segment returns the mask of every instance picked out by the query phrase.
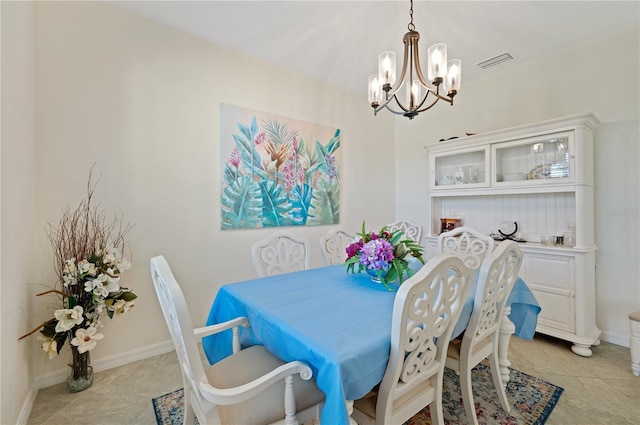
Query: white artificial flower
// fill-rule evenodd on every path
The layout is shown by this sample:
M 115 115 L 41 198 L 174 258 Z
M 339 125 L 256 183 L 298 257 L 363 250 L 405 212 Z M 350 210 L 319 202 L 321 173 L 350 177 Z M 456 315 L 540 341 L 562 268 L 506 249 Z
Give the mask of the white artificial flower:
M 77 282 L 77 280 L 75 276 L 67 274 L 64 274 L 63 277 L 63 284 L 66 288 L 67 287 L 70 285 L 75 285 Z
M 109 293 L 116 292 L 120 290 L 119 281 L 120 278 L 115 275 L 115 273 L 112 268 L 108 268 L 106 272 L 106 283 L 107 281 L 106 289 Z M 112 276 L 116 276 L 117 277 L 110 277 Z
M 93 281 L 98 283 L 94 285 L 93 293 L 95 296 L 102 297 L 107 297 L 109 292 L 108 291 L 103 285 L 103 284 L 97 281 Z
M 57 342 L 54 340 L 50 338 L 42 336 L 43 335 L 38 335 L 37 338 L 39 340 L 44 341 L 42 345 L 42 349 L 46 352 L 49 358 L 49 359 L 53 359 L 54 357 L 58 355 L 57 348 Z
M 108 309 L 113 311 L 118 315 L 123 314 L 129 311 L 134 305 L 134 301 L 126 301 L 122 299 L 120 299 L 115 303 L 111 306 L 108 307 Z
M 119 260 L 116 263 L 117 270 L 120 272 L 122 272 L 129 269 L 131 266 L 131 264 L 127 259 L 123 258 Z
M 91 280 L 91 291 L 93 291 L 93 294 L 97 296 L 106 297 L 109 291 L 107 289 L 103 284 L 108 280 L 108 276 L 102 273 L 95 279 Z M 87 286 L 85 283 L 85 290 L 90 293 L 90 290 L 87 290 Z
M 78 352 L 83 353 L 92 350 L 96 345 L 98 340 L 101 340 L 104 336 L 103 334 L 97 333 L 97 329 L 92 326 L 86 329 L 82 328 L 76 329 L 75 337 L 71 340 L 71 344 L 78 347 Z
M 87 274 L 93 276 L 95 276 L 96 272 L 95 264 L 91 263 L 87 260 L 85 259 L 78 263 L 78 272 L 81 274 Z
M 118 256 L 118 252 L 116 248 L 111 247 L 106 249 L 105 250 L 103 259 L 103 263 L 109 265 L 114 265 L 116 261 Z
M 85 286 L 84 290 L 87 292 L 92 292 L 93 290 L 94 285 L 93 280 L 87 280 L 89 281 L 85 281 L 84 287 Z
M 75 259 L 76 258 L 74 258 L 65 261 L 65 266 L 63 270 L 64 275 L 65 274 L 69 274 L 74 275 L 76 270 Z
M 54 311 L 54 316 L 58 321 L 55 328 L 55 332 L 65 332 L 82 323 L 84 319 L 83 314 L 83 310 L 82 306 L 76 306 L 72 309 L 62 309 Z

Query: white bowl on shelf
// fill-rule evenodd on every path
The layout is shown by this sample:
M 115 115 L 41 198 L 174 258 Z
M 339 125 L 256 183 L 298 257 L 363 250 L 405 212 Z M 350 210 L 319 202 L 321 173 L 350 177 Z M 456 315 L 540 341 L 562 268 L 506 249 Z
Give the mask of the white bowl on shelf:
M 503 181 L 516 181 L 527 180 L 528 177 L 526 173 L 509 173 L 504 176 Z
M 452 185 L 455 183 L 454 179 L 450 178 L 441 178 L 436 181 L 436 185 L 440 186 L 447 185 Z

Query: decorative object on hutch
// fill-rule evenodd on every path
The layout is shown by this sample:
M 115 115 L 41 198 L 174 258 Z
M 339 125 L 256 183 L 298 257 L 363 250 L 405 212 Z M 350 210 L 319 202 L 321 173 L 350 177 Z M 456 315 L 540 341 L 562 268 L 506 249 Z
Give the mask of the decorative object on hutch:
M 418 113 L 428 110 L 441 99 L 453 105 L 453 99 L 460 88 L 461 72 L 461 60 L 455 58 L 447 63 L 447 46 L 443 43 L 433 44 L 427 51 L 427 78 L 424 77 L 420 63 L 418 45 L 420 34 L 416 31 L 413 21 L 413 0 L 411 0 L 409 31 L 403 36 L 404 50 L 403 64 L 400 78 L 396 81 L 396 54 L 392 51 L 386 51 L 379 54 L 378 74 L 369 77 L 368 95 L 369 101 L 374 110 L 374 115 L 386 108 L 390 112 L 413 119 Z M 404 83 L 406 94 L 406 104 L 399 99 L 398 92 Z M 399 109 L 392 109 L 390 104 L 394 99 Z M 430 93 L 434 96 L 433 102 L 426 103 Z M 442 84 L 447 95 L 439 93 Z M 423 89 L 427 91 L 422 95 Z M 383 90 L 385 94 L 383 99 Z
M 591 114 L 582 114 L 483 133 L 427 146 L 429 174 L 427 248 L 428 256 L 435 255 L 440 227 L 439 217 L 452 212 L 465 217 L 465 224 L 490 235 L 494 223 L 518 222 L 518 235 L 528 243 L 520 245 L 525 258 L 519 275 L 534 293 L 542 308 L 535 331 L 572 342 L 573 353 L 583 356 L 591 356 L 591 346 L 599 344 L 600 329 L 596 326 L 595 283 L 594 199 L 593 132 L 600 122 Z M 460 169 L 464 172 L 462 184 L 442 180 L 446 177 Z M 555 237 L 554 243 L 546 242 L 550 235 L 563 235 L 567 228 L 571 241 L 565 245 L 563 236 Z

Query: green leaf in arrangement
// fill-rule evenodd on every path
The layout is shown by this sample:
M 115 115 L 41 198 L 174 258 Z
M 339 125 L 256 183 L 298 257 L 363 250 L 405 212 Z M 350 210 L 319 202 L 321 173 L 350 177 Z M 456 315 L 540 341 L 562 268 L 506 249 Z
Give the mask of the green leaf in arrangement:
M 238 180 L 224 189 L 222 196 L 222 229 L 247 228 L 253 228 L 258 226 L 261 221 L 260 215 L 262 210 L 262 197 L 259 185 L 248 176 L 241 176 Z
M 58 322 L 59 321 L 55 320 L 51 322 L 46 324 L 40 332 L 42 335 L 48 338 L 53 338 L 56 334 L 55 328 Z
M 122 295 L 117 298 L 122 299 L 128 302 L 135 300 L 137 297 L 137 295 L 132 292 L 126 291 L 128 292 L 123 292 Z

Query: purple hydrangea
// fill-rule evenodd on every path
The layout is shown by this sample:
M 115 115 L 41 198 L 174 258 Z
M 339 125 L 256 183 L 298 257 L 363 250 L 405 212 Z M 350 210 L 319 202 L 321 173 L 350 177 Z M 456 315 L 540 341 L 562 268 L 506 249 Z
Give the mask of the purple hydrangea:
M 373 239 L 363 245 L 360 251 L 360 263 L 370 270 L 379 270 L 387 267 L 393 259 L 393 247 L 389 241 L 382 238 Z

